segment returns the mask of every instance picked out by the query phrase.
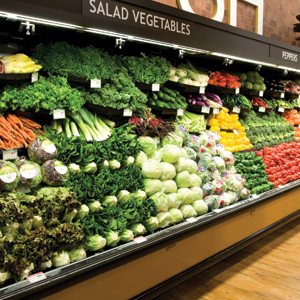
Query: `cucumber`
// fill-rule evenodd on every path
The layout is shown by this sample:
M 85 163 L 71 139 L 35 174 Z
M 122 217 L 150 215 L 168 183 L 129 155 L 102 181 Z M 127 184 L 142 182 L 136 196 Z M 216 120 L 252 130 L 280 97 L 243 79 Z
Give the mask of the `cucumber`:
M 158 100 L 158 95 L 155 93 L 152 94 L 153 99 Z
M 176 92 L 168 88 L 164 87 L 162 89 L 163 92 L 174 98 L 176 98 L 177 95 Z
M 165 108 L 166 107 L 166 103 L 162 101 L 157 100 L 156 102 L 155 102 L 158 107 Z
M 155 106 L 155 100 L 151 98 L 151 99 L 148 100 L 148 102 L 151 106 Z
M 172 97 L 166 94 L 164 94 L 162 98 L 163 101 L 168 102 L 175 102 L 175 99 Z
M 159 98 L 163 99 L 164 95 L 165 94 L 161 91 L 160 90 L 157 94 Z

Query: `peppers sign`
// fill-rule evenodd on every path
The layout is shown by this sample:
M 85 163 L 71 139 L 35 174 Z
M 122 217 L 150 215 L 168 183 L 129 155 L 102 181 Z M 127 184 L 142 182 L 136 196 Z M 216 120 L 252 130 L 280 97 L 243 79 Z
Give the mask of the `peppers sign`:
M 255 31 L 257 33 L 261 35 L 263 34 L 263 16 L 264 4 L 264 0 L 242 0 L 242 1 L 252 5 L 256 8 Z M 214 15 L 211 19 L 222 22 L 224 18 L 224 14 L 225 8 L 224 0 L 214 0 Z M 237 26 L 237 0 L 228 0 L 228 6 L 229 16 L 228 23 L 233 26 Z M 195 13 L 190 3 L 190 0 L 177 0 L 177 4 L 180 9 L 193 13 Z
M 157 30 L 179 34 L 183 36 L 191 36 L 191 24 L 187 22 L 182 22 L 181 20 L 174 17 L 169 17 L 165 15 L 159 13 L 150 12 L 141 8 L 135 6 L 122 3 L 118 1 L 104 0 L 84 0 L 82 8 L 83 10 L 83 15 L 92 16 L 106 20 L 111 19 L 119 23 L 125 23 L 147 29 L 148 28 L 152 28 Z

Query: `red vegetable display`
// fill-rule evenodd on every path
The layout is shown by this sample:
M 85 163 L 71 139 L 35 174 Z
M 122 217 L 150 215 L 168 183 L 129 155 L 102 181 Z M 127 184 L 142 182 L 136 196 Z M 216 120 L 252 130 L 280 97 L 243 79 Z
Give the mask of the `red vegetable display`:
M 274 147 L 266 147 L 261 151 L 257 152 L 257 155 L 262 156 L 263 159 L 266 166 L 265 170 L 268 176 L 269 181 L 270 181 L 277 187 L 279 186 L 295 180 L 300 179 L 300 147 L 299 143 L 293 142 L 289 143 L 284 143 Z
M 224 87 L 231 88 L 240 88 L 241 86 L 240 78 L 238 76 L 232 75 L 228 73 L 224 72 L 220 72 L 216 71 L 217 72 L 212 72 L 210 75 L 210 80 L 209 78 L 208 84 Z
M 253 97 L 251 101 L 252 105 L 255 106 L 267 108 L 270 108 L 268 104 L 262 99 L 258 97 Z

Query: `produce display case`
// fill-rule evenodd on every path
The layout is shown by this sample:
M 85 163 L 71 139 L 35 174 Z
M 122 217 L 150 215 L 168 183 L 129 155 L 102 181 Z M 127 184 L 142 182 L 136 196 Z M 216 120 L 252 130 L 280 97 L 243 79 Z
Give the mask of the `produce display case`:
M 154 297 L 171 286 L 206 268 L 233 253 L 249 243 L 300 215 L 299 188 L 300 182 L 294 178 L 283 183 L 277 177 L 276 188 L 237 202 L 228 206 L 215 209 L 201 216 L 188 218 L 183 222 L 144 236 L 137 237 L 132 241 L 90 256 L 72 264 L 31 275 L 21 282 L 4 285 L 0 290 L 0 299 L 17 299 L 29 296 L 33 299 L 71 299 L 88 296 L 93 300 L 101 293 L 103 299 L 141 299 Z M 30 23 L 36 24 L 37 30 L 41 27 L 55 26 L 54 33 L 67 30 L 99 34 L 108 37 L 109 45 L 116 43 L 116 47 L 122 49 L 124 42 L 133 48 L 137 45 L 170 48 L 173 55 L 179 48 L 183 54 L 203 61 L 207 60 L 221 64 L 224 58 L 233 59 L 236 66 L 233 71 L 262 65 L 265 74 L 273 70 L 279 77 L 284 69 L 295 79 L 300 72 L 299 62 L 293 62 L 283 59 L 280 54 L 283 50 L 300 56 L 299 48 L 280 43 L 260 36 L 156 3 L 147 1 L 107 1 L 107 12 L 95 15 L 88 1 L 53 1 L 46 6 L 33 0 L 19 1 L 2 0 L 0 6 L 0 21 L 14 26 L 18 21 L 29 22 L 27 30 L 31 30 Z M 169 19 L 182 25 L 181 31 L 173 32 L 160 28 L 154 28 L 141 23 L 134 22 L 135 18 L 123 19 L 109 16 L 109 6 L 111 11 L 117 7 L 130 13 L 139 11 L 148 15 L 154 15 Z M 208 91 L 221 94 L 240 94 L 263 97 L 260 92 L 241 88 L 228 88 L 209 85 L 205 88 L 167 81 L 166 86 L 187 93 L 204 93 Z M 88 108 L 107 117 L 112 116 L 120 121 L 132 115 L 133 111 L 104 108 L 90 104 Z M 0 82 L 28 81 L 34 82 L 39 79 L 31 74 L 12 75 L 0 74 Z M 164 117 L 180 116 L 184 111 L 173 109 L 153 107 L 153 111 Z M 283 98 L 292 96 L 287 93 L 264 91 L 263 96 Z M 142 90 L 153 91 L 153 84 L 136 84 Z M 79 78 L 72 79 L 78 85 L 89 86 L 90 82 Z M 189 108 L 192 112 L 203 113 L 197 108 Z M 93 43 L 92 36 L 87 36 L 88 42 Z M 112 287 L 118 281 L 118 290 Z M 214 113 L 212 109 L 203 114 Z M 197 35 L 201 31 L 201 40 Z M 156 86 L 155 91 L 163 86 Z

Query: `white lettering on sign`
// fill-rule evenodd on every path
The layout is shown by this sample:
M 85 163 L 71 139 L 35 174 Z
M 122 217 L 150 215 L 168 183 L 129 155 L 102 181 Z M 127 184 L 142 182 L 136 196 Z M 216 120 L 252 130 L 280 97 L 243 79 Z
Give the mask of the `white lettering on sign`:
M 241 0 L 254 6 L 256 9 L 255 32 L 261 35 L 263 34 L 263 22 L 264 4 L 264 0 Z M 211 19 L 222 22 L 224 18 L 225 7 L 224 0 L 214 0 L 214 15 Z M 228 23 L 233 26 L 237 27 L 237 0 L 228 0 L 228 8 L 229 14 Z M 180 9 L 193 13 L 195 13 L 190 3 L 190 0 L 177 0 L 177 4 Z
M 121 20 L 123 21 L 130 20 L 137 24 L 149 27 L 152 27 L 167 31 L 174 32 L 184 35 L 191 35 L 191 25 L 163 16 L 157 15 L 132 8 L 128 8 L 116 1 L 89 0 L 88 13 L 90 14 L 101 15 L 103 16 Z
M 290 52 L 284 51 L 282 51 L 282 57 L 285 61 L 286 60 L 294 62 L 298 62 L 298 55 Z

